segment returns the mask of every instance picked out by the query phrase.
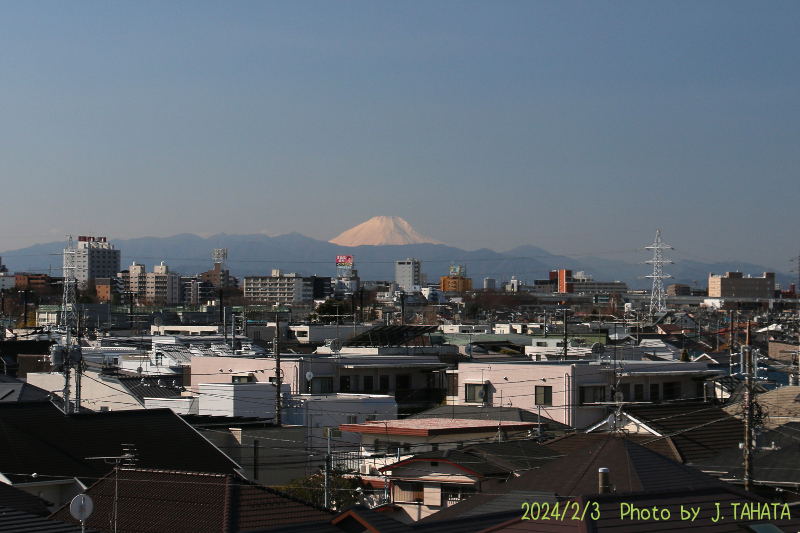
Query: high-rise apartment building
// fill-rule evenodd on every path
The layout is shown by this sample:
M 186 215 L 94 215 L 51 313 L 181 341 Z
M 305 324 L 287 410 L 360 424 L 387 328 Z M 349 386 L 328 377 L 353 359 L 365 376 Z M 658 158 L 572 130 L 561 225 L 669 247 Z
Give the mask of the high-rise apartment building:
M 245 277 L 242 285 L 244 297 L 252 300 L 263 301 L 278 304 L 297 305 L 308 304 L 317 299 L 326 299 L 332 295 L 332 281 L 330 277 L 311 276 L 305 277 L 297 273 L 291 273 L 285 274 L 281 269 L 273 269 L 270 276 L 249 276 Z
M 74 253 L 74 277 L 80 285 L 84 286 L 91 280 L 98 278 L 108 278 L 116 276 L 121 266 L 121 250 L 116 250 L 112 244 L 108 243 L 106 237 L 79 236 Z
M 403 261 L 397 261 L 395 269 L 395 283 L 402 289 L 408 291 L 414 287 L 423 285 L 425 281 L 424 277 L 421 272 L 421 261 L 416 259 L 411 258 Z
M 165 303 L 170 304 L 182 302 L 182 289 L 181 276 L 176 273 L 171 273 L 168 266 L 163 262 L 154 268 L 154 272 L 147 272 L 144 264 L 133 263 L 128 271 L 122 272 L 117 275 L 122 279 L 126 293 L 131 293 L 140 302 Z

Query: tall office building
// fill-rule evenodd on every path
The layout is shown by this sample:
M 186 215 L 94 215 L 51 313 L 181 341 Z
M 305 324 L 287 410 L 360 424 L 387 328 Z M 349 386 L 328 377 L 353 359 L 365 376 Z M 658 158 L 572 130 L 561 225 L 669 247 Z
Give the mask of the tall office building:
M 395 283 L 402 289 L 407 291 L 412 289 L 415 286 L 421 286 L 425 280 L 421 272 L 421 261 L 411 258 L 403 261 L 397 261 L 395 271 Z
M 108 278 L 115 277 L 120 270 L 121 262 L 121 251 L 115 249 L 113 245 L 107 242 L 106 237 L 79 236 L 74 254 L 74 277 L 80 285 L 85 286 L 87 282 L 96 278 Z

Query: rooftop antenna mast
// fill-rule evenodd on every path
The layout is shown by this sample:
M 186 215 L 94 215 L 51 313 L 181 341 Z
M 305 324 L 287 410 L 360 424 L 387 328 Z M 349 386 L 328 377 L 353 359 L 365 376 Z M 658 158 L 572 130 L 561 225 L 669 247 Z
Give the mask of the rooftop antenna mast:
M 653 284 L 649 314 L 652 316 L 657 313 L 666 311 L 666 295 L 663 284 L 663 279 L 670 278 L 673 276 L 663 273 L 662 265 L 667 264 L 672 264 L 672 261 L 665 259 L 663 255 L 663 250 L 672 250 L 672 247 L 663 243 L 661 239 L 660 228 L 657 232 L 656 239 L 653 245 L 645 247 L 645 249 L 654 250 L 654 258 L 644 262 L 653 265 L 653 274 L 644 277 L 653 278 Z

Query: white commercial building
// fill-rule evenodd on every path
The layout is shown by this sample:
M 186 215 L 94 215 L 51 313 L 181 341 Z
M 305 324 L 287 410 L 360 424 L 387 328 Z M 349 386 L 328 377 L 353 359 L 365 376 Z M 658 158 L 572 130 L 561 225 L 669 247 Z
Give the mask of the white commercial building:
M 121 264 L 121 250 L 116 250 L 112 244 L 108 243 L 106 237 L 79 236 L 74 253 L 74 275 L 79 284 L 84 285 L 90 280 L 97 278 L 112 278 L 119 272 Z

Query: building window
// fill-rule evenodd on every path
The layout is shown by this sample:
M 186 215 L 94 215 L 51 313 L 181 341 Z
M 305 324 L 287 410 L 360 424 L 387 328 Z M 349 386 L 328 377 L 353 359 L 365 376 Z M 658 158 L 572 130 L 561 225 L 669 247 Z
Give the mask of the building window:
M 351 390 L 351 377 L 349 376 L 340 376 L 340 383 L 339 392 L 350 392 Z
M 482 383 L 465 384 L 465 402 L 478 403 L 487 401 L 488 397 L 487 386 Z
M 598 386 L 581 386 L 579 389 L 579 401 L 580 405 L 603 402 L 606 401 L 606 387 L 602 385 Z
M 358 422 L 358 416 L 356 415 L 347 415 L 347 424 L 357 424 Z
M 680 382 L 664 382 L 663 385 L 663 400 L 674 400 L 679 399 L 681 395 L 681 391 Z
M 374 390 L 374 377 L 372 376 L 364 376 L 363 379 L 363 390 L 366 391 L 370 391 Z
M 424 499 L 424 492 L 423 483 L 419 482 L 404 482 L 399 481 L 394 484 L 393 498 L 395 502 L 422 502 Z
M 327 394 L 333 392 L 333 377 L 314 377 L 311 382 L 311 394 Z
M 552 386 L 535 386 L 535 405 L 541 405 L 552 406 Z
M 389 375 L 382 375 L 380 376 L 379 377 L 379 390 L 384 391 L 388 391 L 389 389 Z
M 398 390 L 407 389 L 411 389 L 411 374 L 397 374 L 396 377 L 396 383 L 395 388 Z
M 660 388 L 658 383 L 652 383 L 654 384 L 650 384 L 650 396 L 649 400 L 652 402 L 659 402 L 660 400 Z
M 539 347 L 547 347 L 547 342 L 545 341 L 536 341 L 536 346 Z
M 631 400 L 630 391 L 630 384 L 628 383 L 624 383 L 619 385 L 618 392 L 622 392 L 623 401 L 627 402 Z M 616 402 L 616 397 L 615 400 Z
M 641 384 L 634 384 L 634 390 L 633 401 L 643 401 L 645 400 L 644 389 L 644 384 L 639 383 Z

